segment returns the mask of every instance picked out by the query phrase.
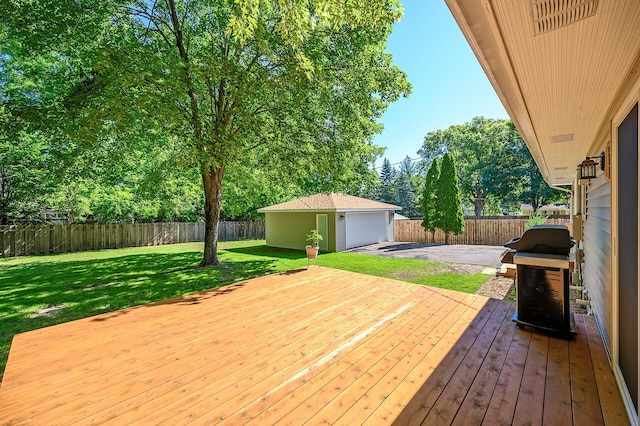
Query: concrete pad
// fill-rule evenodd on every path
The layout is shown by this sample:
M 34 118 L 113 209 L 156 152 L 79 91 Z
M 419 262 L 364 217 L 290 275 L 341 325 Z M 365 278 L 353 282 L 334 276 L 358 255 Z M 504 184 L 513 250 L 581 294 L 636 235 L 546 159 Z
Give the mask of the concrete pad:
M 402 258 L 412 258 L 453 263 L 486 266 L 499 267 L 501 264 L 500 260 L 505 248 L 501 246 L 463 245 L 448 245 L 393 242 L 382 242 L 376 244 L 355 248 L 347 251 L 354 253 L 361 253 L 379 256 Z

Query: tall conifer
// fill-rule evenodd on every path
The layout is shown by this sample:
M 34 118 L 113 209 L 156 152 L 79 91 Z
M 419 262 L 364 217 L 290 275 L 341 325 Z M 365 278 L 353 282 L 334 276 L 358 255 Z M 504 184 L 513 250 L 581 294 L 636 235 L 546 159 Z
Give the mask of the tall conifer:
M 440 167 L 436 158 L 434 158 L 426 175 L 422 201 L 423 215 L 422 227 L 432 235 L 432 242 L 435 242 L 435 231 L 437 227 L 437 215 L 438 213 L 436 199 L 436 191 L 440 174 Z
M 390 203 L 395 203 L 395 186 L 396 176 L 395 169 L 391 165 L 390 161 L 386 158 L 383 161 L 382 168 L 380 172 L 380 184 L 379 201 Z
M 436 223 L 437 227 L 443 230 L 445 234 L 445 244 L 448 244 L 448 238 L 450 233 L 457 235 L 464 231 L 464 218 L 462 210 L 461 193 L 456 172 L 455 160 L 451 154 L 448 153 L 443 157 L 440 175 L 436 192 L 436 203 L 438 213 Z

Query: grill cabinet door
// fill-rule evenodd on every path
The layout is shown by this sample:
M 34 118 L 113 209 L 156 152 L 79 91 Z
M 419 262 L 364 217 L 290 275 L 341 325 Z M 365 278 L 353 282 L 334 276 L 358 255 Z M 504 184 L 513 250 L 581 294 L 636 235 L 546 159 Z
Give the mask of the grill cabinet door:
M 517 269 L 518 279 L 517 296 L 518 320 L 541 327 L 562 331 L 569 331 L 570 327 L 568 289 L 568 269 L 545 268 L 525 265 L 518 265 Z

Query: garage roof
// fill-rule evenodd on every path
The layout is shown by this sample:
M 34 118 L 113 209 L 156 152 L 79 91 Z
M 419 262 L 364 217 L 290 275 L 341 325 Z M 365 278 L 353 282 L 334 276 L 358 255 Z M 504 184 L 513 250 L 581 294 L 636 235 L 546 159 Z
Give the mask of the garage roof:
M 258 209 L 259 213 L 272 212 L 318 211 L 336 212 L 359 211 L 378 211 L 401 210 L 402 208 L 398 206 L 354 196 L 333 193 L 327 194 L 317 194 L 270 206 Z

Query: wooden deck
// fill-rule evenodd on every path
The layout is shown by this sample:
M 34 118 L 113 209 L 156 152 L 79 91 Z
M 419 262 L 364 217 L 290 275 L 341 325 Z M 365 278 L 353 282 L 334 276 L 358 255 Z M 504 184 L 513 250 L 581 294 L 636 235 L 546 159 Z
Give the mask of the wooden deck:
M 507 424 L 558 425 L 622 424 L 629 423 L 593 318 L 577 315 L 578 336 L 572 342 L 518 329 L 511 321 L 514 303 L 313 266 L 308 270 L 259 278 L 231 286 L 24 333 L 14 338 L 0 393 L 0 424 L 182 424 L 345 424 L 429 424 Z

